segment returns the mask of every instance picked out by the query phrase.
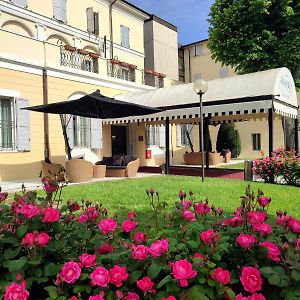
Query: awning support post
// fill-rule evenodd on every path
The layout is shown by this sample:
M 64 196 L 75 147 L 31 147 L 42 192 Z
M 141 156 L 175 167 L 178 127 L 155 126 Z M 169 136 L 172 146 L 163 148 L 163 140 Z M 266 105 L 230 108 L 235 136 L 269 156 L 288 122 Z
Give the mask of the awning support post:
M 297 154 L 299 151 L 299 138 L 298 131 L 299 121 L 297 117 L 294 121 L 294 134 L 295 150 Z
M 269 136 L 269 156 L 271 156 L 273 151 L 273 140 L 274 142 L 273 135 L 274 128 L 273 123 L 273 117 L 274 115 L 273 108 L 269 108 L 268 111 L 268 120 Z
M 170 134 L 169 121 L 169 117 L 166 117 L 165 124 L 165 158 L 165 174 L 169 174 L 170 162 L 170 140 L 169 138 Z
M 72 159 L 71 154 L 71 150 L 68 139 L 67 135 L 66 126 L 64 119 L 62 114 L 60 114 L 60 119 L 63 133 L 65 144 L 66 151 L 67 153 L 66 152 L 69 161 L 70 160 Z

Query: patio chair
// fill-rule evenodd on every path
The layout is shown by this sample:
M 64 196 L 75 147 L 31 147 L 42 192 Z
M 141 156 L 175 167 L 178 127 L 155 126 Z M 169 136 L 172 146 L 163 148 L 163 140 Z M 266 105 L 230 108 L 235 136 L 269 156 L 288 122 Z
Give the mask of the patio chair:
M 49 176 L 51 177 L 52 176 L 58 175 L 59 172 L 64 171 L 64 169 L 63 165 L 54 163 L 50 163 L 43 161 L 41 161 L 41 173 L 42 177 Z
M 81 159 L 73 159 L 66 161 L 66 170 L 69 181 L 74 183 L 81 182 L 88 182 L 92 180 L 93 176 L 93 165 L 91 162 Z

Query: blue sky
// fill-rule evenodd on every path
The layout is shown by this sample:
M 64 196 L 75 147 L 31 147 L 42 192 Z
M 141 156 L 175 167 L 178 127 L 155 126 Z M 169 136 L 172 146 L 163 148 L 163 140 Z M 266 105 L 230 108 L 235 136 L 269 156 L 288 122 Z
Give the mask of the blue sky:
M 165 20 L 176 26 L 178 30 L 178 41 L 183 45 L 208 38 L 208 22 L 206 21 L 208 17 L 209 9 L 214 0 L 128 0 L 128 1 L 144 10 Z

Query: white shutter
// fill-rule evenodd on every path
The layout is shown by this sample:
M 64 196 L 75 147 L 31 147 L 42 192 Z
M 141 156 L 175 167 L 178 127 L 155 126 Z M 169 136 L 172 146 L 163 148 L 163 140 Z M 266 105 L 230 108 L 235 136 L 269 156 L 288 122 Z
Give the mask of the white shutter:
M 90 134 L 91 140 L 91 149 L 101 149 L 103 148 L 102 143 L 102 121 L 99 119 L 91 118 L 91 136 Z
M 66 115 L 66 128 L 68 140 L 70 148 L 73 149 L 74 145 L 74 133 L 73 116 L 71 115 Z
M 94 13 L 94 33 L 95 35 L 99 35 L 99 13 Z
M 160 126 L 159 129 L 159 147 L 164 148 L 165 148 L 166 143 L 165 130 L 165 126 Z
M 26 99 L 16 98 L 16 122 L 17 134 L 17 150 L 20 151 L 30 151 L 30 137 L 29 116 L 29 111 L 27 110 L 21 110 L 21 108 L 28 107 L 28 105 L 29 101 Z
M 27 0 L 12 0 L 12 3 L 20 7 L 26 8 L 27 6 Z
M 61 0 L 61 21 L 65 23 L 67 22 L 67 9 L 66 4 L 67 0 Z
M 179 124 L 177 125 L 176 126 L 176 145 L 177 147 L 181 147 L 181 125 Z
M 53 17 L 58 20 L 61 20 L 61 0 L 53 0 Z
M 86 10 L 87 16 L 87 30 L 89 33 L 93 33 L 94 31 L 94 14 L 93 9 L 92 7 L 88 7 Z

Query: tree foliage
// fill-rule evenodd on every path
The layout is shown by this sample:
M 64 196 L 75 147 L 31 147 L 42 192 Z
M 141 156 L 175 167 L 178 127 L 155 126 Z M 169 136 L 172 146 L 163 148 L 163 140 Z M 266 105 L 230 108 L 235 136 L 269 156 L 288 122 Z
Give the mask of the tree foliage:
M 215 0 L 214 4 L 211 6 L 209 22 L 211 26 L 209 30 L 209 47 L 212 53 L 212 57 L 223 64 L 233 67 L 238 74 L 260 71 L 284 66 L 290 69 L 296 82 L 299 78 L 300 70 L 300 0 Z M 298 87 L 300 87 L 300 82 L 298 82 Z

